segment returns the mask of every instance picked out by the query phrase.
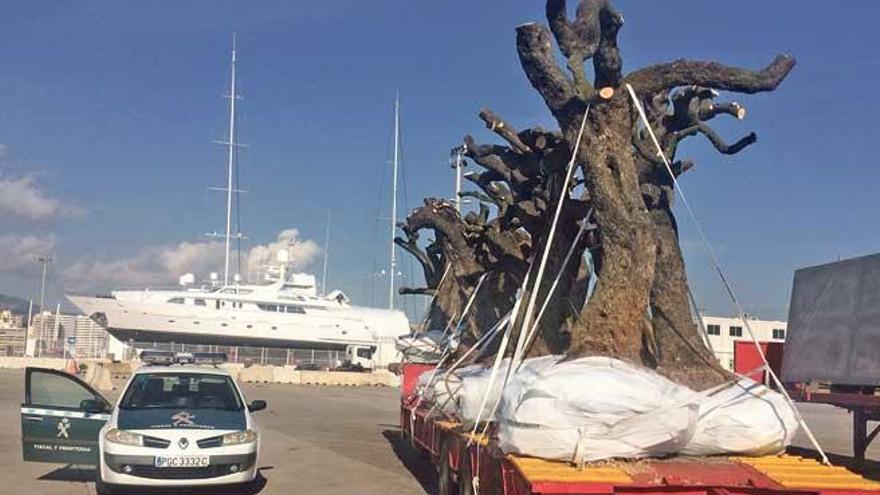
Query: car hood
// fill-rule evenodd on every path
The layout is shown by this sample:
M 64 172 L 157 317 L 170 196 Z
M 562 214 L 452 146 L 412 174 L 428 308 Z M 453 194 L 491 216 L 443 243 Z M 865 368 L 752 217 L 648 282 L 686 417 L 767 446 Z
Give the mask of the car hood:
M 229 410 L 198 408 L 157 408 L 153 409 L 119 409 L 117 419 L 117 428 L 130 430 L 145 429 L 194 429 L 243 430 L 247 428 L 247 423 L 244 410 Z

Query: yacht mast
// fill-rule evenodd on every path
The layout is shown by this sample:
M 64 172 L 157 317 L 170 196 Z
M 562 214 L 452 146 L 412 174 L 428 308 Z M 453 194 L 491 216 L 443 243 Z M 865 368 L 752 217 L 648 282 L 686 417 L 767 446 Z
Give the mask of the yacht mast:
M 392 187 L 392 197 L 390 223 L 390 252 L 389 275 L 389 309 L 394 309 L 394 294 L 396 263 L 396 246 L 394 242 L 396 228 L 397 212 L 397 199 L 398 177 L 399 155 L 399 95 L 395 97 L 394 112 L 394 139 L 393 162 Z
M 229 107 L 230 111 L 229 116 L 229 132 L 227 144 L 228 154 L 227 200 L 226 219 L 225 242 L 224 285 L 229 285 L 230 252 L 231 246 L 232 213 L 233 203 L 233 182 L 235 159 L 235 103 L 237 99 L 236 90 L 236 37 L 233 33 L 231 60 L 231 76 L 230 93 L 227 97 L 230 102 Z

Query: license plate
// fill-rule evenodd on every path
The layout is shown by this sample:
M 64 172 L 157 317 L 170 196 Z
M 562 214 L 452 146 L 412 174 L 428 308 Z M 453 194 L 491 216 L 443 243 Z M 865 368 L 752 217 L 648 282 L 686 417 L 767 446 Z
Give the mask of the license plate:
M 156 456 L 154 465 L 158 468 L 181 468 L 204 467 L 209 466 L 209 456 Z

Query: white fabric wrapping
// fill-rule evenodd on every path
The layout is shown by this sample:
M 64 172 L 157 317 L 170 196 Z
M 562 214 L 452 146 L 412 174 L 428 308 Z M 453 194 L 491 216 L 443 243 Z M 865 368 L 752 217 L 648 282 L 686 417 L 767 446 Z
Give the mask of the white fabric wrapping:
M 397 338 L 396 344 L 396 349 L 402 353 L 404 359 L 409 362 L 418 363 L 428 363 L 437 362 L 443 354 L 444 350 L 447 346 L 454 350 L 458 345 L 457 339 L 452 338 L 443 331 L 433 330 L 427 332 L 418 334 L 401 336 Z
M 496 419 L 498 423 L 499 445 L 503 451 L 550 459 L 590 461 L 613 457 L 630 458 L 655 457 L 671 454 L 681 450 L 694 432 L 698 414 L 697 408 L 688 402 L 694 393 L 650 371 L 632 366 L 621 361 L 603 357 L 589 357 L 557 364 L 525 383 L 515 379 L 504 393 Z
M 747 378 L 743 378 L 737 383 L 710 396 L 705 396 L 698 402 L 700 409 L 697 427 L 692 437 L 681 453 L 692 455 L 708 455 L 727 454 L 760 455 L 774 454 L 783 451 L 791 442 L 798 428 L 797 418 L 782 395 Z
M 745 378 L 735 383 L 700 393 L 675 383 L 650 370 L 605 357 L 591 357 L 558 363 L 559 356 L 527 359 L 501 395 L 501 402 L 494 418 L 498 425 L 498 441 L 502 451 L 550 459 L 574 461 L 592 461 L 610 458 L 633 458 L 656 457 L 674 454 L 701 455 L 731 454 L 760 455 L 780 452 L 789 444 L 797 428 L 797 421 L 781 395 Z M 470 368 L 461 378 L 460 389 L 453 401 L 459 417 L 465 423 L 472 422 L 486 389 L 489 369 Z M 500 392 L 500 382 L 491 392 L 487 403 L 493 405 Z M 498 375 L 503 376 L 509 361 L 505 361 Z
M 482 368 L 483 371 L 462 376 L 461 388 L 456 401 L 456 408 L 457 416 L 465 429 L 471 429 L 480 411 L 479 410 L 489 385 L 490 368 Z M 563 357 L 551 355 L 525 360 L 514 378 L 521 383 L 529 383 L 543 371 L 552 366 Z M 486 410 L 482 412 L 481 417 L 486 419 L 494 406 L 500 399 L 504 378 L 510 364 L 510 358 L 505 358 L 499 366 L 498 374 L 486 401 Z

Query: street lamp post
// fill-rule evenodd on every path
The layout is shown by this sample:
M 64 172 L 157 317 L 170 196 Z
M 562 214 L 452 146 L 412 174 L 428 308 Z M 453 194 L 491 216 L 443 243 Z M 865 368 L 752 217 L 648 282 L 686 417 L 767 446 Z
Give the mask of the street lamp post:
M 40 354 L 41 345 L 40 340 L 45 331 L 45 315 L 41 314 L 44 312 L 45 292 L 45 287 L 48 267 L 52 262 L 51 256 L 41 256 L 37 259 L 42 263 L 42 270 L 39 305 L 39 312 L 41 315 L 41 323 L 35 346 L 37 355 L 38 357 Z

